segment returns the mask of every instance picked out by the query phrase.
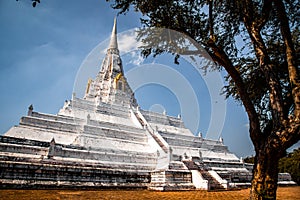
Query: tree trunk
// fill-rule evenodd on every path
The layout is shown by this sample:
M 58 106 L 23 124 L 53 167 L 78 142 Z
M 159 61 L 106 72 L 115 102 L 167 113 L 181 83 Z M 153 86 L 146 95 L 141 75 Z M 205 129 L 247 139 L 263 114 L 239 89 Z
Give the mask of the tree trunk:
M 279 153 L 274 150 L 272 150 L 264 145 L 263 147 L 259 148 L 258 152 L 256 152 L 255 161 L 253 169 L 253 176 L 250 193 L 250 199 L 253 200 L 276 200 L 276 195 L 278 176 L 278 164 L 280 157 L 280 153 Z

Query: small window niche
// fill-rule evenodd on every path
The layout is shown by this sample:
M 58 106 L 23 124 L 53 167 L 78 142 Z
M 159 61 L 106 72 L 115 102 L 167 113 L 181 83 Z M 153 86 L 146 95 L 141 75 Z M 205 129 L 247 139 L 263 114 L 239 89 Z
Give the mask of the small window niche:
M 123 80 L 119 80 L 117 85 L 117 89 L 123 91 L 124 91 L 124 85 L 122 81 Z

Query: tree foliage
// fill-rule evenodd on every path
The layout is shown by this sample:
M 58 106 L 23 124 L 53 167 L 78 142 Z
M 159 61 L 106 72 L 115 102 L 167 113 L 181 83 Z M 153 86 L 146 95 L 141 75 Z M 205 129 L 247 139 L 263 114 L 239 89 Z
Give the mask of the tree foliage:
M 174 1 L 170 0 L 163 1 L 153 0 L 147 2 L 139 0 L 115 0 L 111 7 L 120 10 L 120 13 L 125 13 L 131 8 L 142 13 L 145 16 L 140 20 L 145 27 L 153 27 L 168 28 L 185 34 L 193 39 L 204 48 L 217 63 L 222 66 L 227 65 L 233 66 L 238 74 L 241 78 L 248 96 L 258 113 L 261 128 L 265 128 L 271 123 L 275 115 L 272 116 L 272 110 L 270 102 L 270 96 L 266 73 L 263 72 L 260 65 L 260 60 L 255 49 L 258 44 L 254 44 L 244 22 L 245 15 L 251 19 L 257 18 L 256 23 L 261 23 L 256 27 L 261 34 L 260 36 L 263 41 L 266 56 L 274 66 L 271 70 L 280 84 L 280 92 L 285 103 L 284 107 L 284 111 L 286 115 L 294 111 L 294 102 L 292 98 L 288 72 L 287 62 L 284 42 L 280 33 L 279 20 L 277 16 L 276 9 L 272 8 L 272 3 L 267 1 L 253 1 L 251 6 L 246 5 L 244 1 L 204 1 L 199 0 L 195 1 L 187 0 Z M 296 57 L 299 58 L 300 49 L 299 48 L 299 10 L 300 8 L 298 0 L 293 2 L 285 3 L 287 14 L 291 27 L 291 31 L 296 51 Z M 157 40 L 158 44 L 148 33 L 141 33 L 151 39 L 143 41 L 149 45 L 144 47 L 143 52 L 144 56 L 155 55 L 165 52 L 175 52 L 171 50 L 179 41 L 171 45 L 169 44 L 162 46 L 161 40 Z M 230 74 L 227 77 L 228 85 L 224 87 L 224 92 L 228 97 L 232 96 L 237 100 L 241 101 L 241 97 L 237 89 L 236 83 Z M 247 7 L 252 7 L 251 12 L 242 12 Z M 210 3 L 213 11 L 210 19 L 209 7 Z M 225 54 L 226 59 L 222 59 L 217 53 L 221 54 Z M 194 55 L 199 52 L 188 52 Z M 177 54 L 184 54 L 183 50 Z M 298 58 L 296 67 L 298 65 L 299 60 Z M 175 49 L 179 49 L 177 45 Z
M 279 160 L 279 172 L 283 173 L 285 172 L 290 173 L 291 177 L 292 177 L 293 181 L 297 182 L 298 185 L 300 185 L 300 148 L 296 149 L 295 150 Z
M 245 163 L 254 164 L 254 156 L 249 156 L 247 157 L 243 159 L 245 160 L 243 160 Z

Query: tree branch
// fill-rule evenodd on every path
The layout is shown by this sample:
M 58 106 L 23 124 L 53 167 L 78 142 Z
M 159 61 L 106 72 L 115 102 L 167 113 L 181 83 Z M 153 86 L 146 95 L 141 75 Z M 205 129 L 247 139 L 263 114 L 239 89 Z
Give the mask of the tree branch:
M 259 146 L 261 140 L 260 140 L 262 136 L 259 123 L 259 119 L 257 113 L 253 104 L 250 98 L 244 83 L 242 79 L 240 74 L 233 65 L 231 61 L 223 50 L 223 48 L 218 47 L 213 40 L 209 40 L 208 45 L 212 50 L 215 54 L 212 54 L 212 58 L 222 66 L 224 67 L 227 72 L 231 77 L 235 83 L 239 95 L 243 103 L 249 118 L 250 124 L 250 136 L 255 146 Z
M 298 141 L 299 141 L 300 137 L 300 125 L 299 120 L 293 117 L 291 117 L 288 119 L 283 121 L 284 126 L 279 130 L 273 132 L 271 136 L 269 137 L 268 138 L 267 142 L 270 146 L 270 148 L 273 148 L 279 150 L 285 150 L 290 147 Z
M 297 119 L 300 120 L 300 88 L 299 71 L 297 61 L 295 54 L 296 55 L 289 25 L 288 20 L 283 2 L 280 0 L 274 0 L 274 2 L 277 13 L 278 18 L 280 22 L 280 30 L 285 44 L 286 52 L 286 57 L 288 65 L 288 67 L 290 82 L 292 89 L 292 93 L 295 107 L 294 114 Z
M 261 12 L 261 18 L 257 20 L 257 23 L 256 23 L 259 30 L 261 30 L 262 27 L 266 24 L 269 19 L 270 13 L 272 9 L 272 0 L 264 0 L 263 3 L 263 4 Z
M 262 23 L 257 23 L 261 19 L 255 19 L 248 13 L 253 11 L 252 7 L 247 8 L 247 5 L 252 5 L 252 0 L 247 0 L 246 8 L 245 6 L 244 9 L 248 14 L 244 14 L 244 23 L 249 34 L 251 40 L 253 44 L 256 56 L 259 61 L 260 68 L 264 75 L 269 86 L 270 96 L 270 103 L 272 111 L 272 118 L 275 122 L 274 125 L 278 127 L 285 118 L 284 113 L 284 106 L 282 94 L 282 90 L 278 76 L 277 77 L 275 66 L 271 62 L 270 58 L 268 54 L 266 46 L 260 33 L 261 28 L 257 25 Z
M 209 11 L 209 15 L 208 19 L 209 23 L 209 30 L 210 40 L 211 38 L 214 42 L 215 40 L 213 25 L 213 12 L 212 14 L 213 10 L 213 0 L 208 0 Z

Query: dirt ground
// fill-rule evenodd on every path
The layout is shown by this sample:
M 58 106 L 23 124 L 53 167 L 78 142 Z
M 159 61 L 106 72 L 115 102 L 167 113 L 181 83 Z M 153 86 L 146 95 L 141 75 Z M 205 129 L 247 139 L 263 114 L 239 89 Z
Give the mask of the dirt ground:
M 143 190 L 139 191 L 111 190 L 0 190 L 0 200 L 22 200 L 20 199 L 28 200 L 35 200 L 39 199 L 48 200 L 71 200 L 75 199 L 84 200 L 88 199 L 115 200 L 122 200 L 126 199 L 135 200 L 147 199 L 152 200 L 194 200 L 198 199 L 221 200 L 237 200 L 248 199 L 249 193 L 249 189 L 242 189 L 244 190 L 230 191 L 211 192 L 203 191 L 188 191 L 178 192 L 180 191 L 172 192 L 159 192 Z M 277 195 L 277 200 L 300 200 L 300 185 L 295 187 L 282 187 L 278 188 Z

